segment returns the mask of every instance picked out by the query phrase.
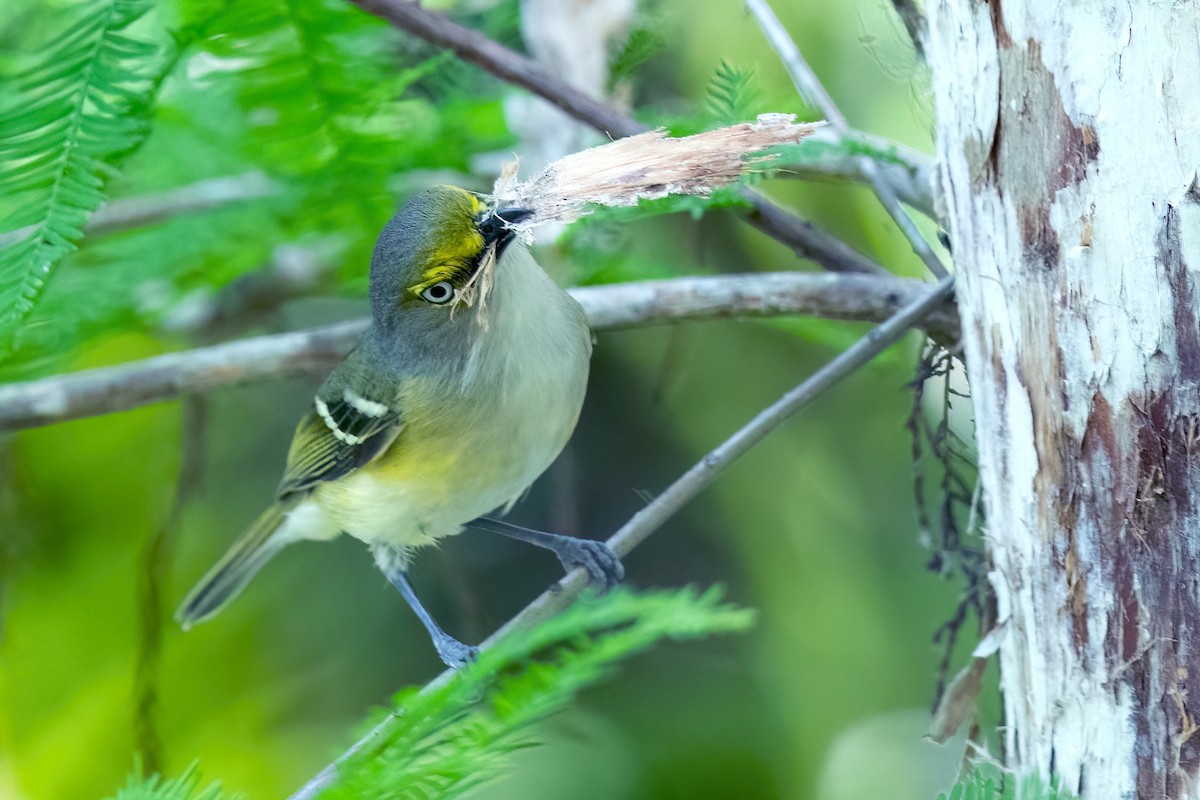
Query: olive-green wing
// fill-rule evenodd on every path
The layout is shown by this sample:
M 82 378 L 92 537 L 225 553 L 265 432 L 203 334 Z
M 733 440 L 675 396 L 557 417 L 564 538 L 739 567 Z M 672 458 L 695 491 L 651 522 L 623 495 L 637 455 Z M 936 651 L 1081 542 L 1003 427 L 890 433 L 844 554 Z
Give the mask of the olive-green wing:
M 321 483 L 338 479 L 366 465 L 383 453 L 395 440 L 403 426 L 399 411 L 384 400 L 366 397 L 350 389 L 343 389 L 340 395 L 315 397 L 313 411 L 300 420 L 289 450 L 285 472 L 278 489 L 280 501 L 307 491 Z

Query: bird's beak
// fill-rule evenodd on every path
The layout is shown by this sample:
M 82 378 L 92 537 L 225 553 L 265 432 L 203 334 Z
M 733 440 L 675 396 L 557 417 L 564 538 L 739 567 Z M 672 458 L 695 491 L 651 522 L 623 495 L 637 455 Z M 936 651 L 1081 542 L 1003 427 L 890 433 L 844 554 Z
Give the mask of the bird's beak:
M 485 217 L 478 227 L 484 239 L 485 246 L 497 245 L 498 250 L 510 240 L 514 232 L 509 226 L 529 218 L 535 213 L 533 209 L 514 207 L 497 209 Z

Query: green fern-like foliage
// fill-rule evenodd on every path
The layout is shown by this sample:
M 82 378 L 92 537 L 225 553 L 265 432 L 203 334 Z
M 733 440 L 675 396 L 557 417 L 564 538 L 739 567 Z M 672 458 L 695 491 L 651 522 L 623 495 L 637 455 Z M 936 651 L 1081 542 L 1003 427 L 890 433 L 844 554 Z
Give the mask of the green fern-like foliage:
M 632 79 L 638 68 L 666 48 L 667 40 L 662 31 L 662 24 L 647 13 L 639 16 L 636 23 L 620 46 L 614 50 L 609 60 L 609 76 L 606 88 L 610 91 L 621 82 Z
M 0 346 L 10 348 L 18 326 L 34 308 L 57 265 L 82 236 L 84 222 L 104 198 L 104 189 L 118 162 L 138 146 L 146 133 L 162 57 L 156 44 L 131 34 L 128 29 L 153 6 L 152 0 L 115 0 L 78 5 L 70 9 L 74 19 L 37 60 L 5 84 L 0 103 L 0 232 Z
M 127 779 L 126 784 L 108 800 L 238 800 L 237 796 L 223 792 L 219 784 L 212 784 L 206 787 L 201 787 L 201 776 L 194 764 L 178 777 L 173 779 L 164 779 L 158 775 L 144 776 L 139 763 Z
M 938 800 L 1073 800 L 1072 794 L 1058 787 L 1057 781 L 1052 781 L 1048 784 L 1035 774 L 1022 778 L 1002 772 L 998 769 L 982 765 L 969 776 L 954 786 L 949 793 L 940 794 Z
M 530 726 L 565 707 L 580 690 L 607 677 L 620 661 L 665 639 L 682 640 L 745 629 L 752 621 L 751 612 L 724 604 L 717 589 L 700 594 L 690 590 L 639 594 L 623 591 L 582 602 L 531 631 L 510 635 L 440 687 L 428 691 L 411 690 L 398 695 L 382 734 L 339 767 L 339 781 L 320 795 L 323 800 L 356 800 L 360 798 L 453 798 L 505 772 L 508 754 L 527 745 Z
M 380 711 L 370 723 L 378 729 L 373 741 L 339 765 L 337 782 L 320 793 L 321 800 L 449 800 L 505 773 L 510 753 L 531 745 L 530 726 L 565 708 L 579 691 L 608 677 L 623 660 L 666 640 L 682 641 L 747 629 L 753 622 L 753 612 L 723 602 L 721 591 L 715 588 L 702 593 L 689 589 L 638 594 L 622 589 L 602 597 L 589 597 L 531 630 L 511 633 L 448 681 L 402 691 L 395 697 L 395 708 Z M 202 790 L 195 765 L 174 781 L 143 776 L 139 765 L 113 800 L 230 800 L 216 784 Z
M 741 67 L 722 60 L 710 82 L 707 91 L 707 110 L 714 126 L 730 125 L 746 121 L 754 117 L 753 109 L 757 99 L 753 68 Z
M 401 97 L 406 87 L 436 66 L 436 62 L 402 70 L 397 58 L 399 34 L 385 22 L 338 0 L 260 0 L 226 4 L 205 24 L 199 53 L 191 59 L 193 75 L 198 69 L 209 82 L 232 81 L 246 121 L 245 135 L 238 143 L 248 158 L 274 176 L 293 181 L 307 225 L 344 237 L 347 249 L 362 252 L 395 208 L 388 181 L 402 167 L 407 148 L 404 138 L 417 121 L 407 112 Z M 202 16 L 210 3 L 203 2 L 189 13 Z
M 398 70 L 394 54 L 397 35 L 384 21 L 362 13 L 349 4 L 328 0 L 258 0 L 254 2 L 224 4 L 202 28 L 204 35 L 199 47 L 206 56 L 194 65 L 210 81 L 223 74 L 237 74 L 241 102 L 250 123 L 247 144 L 273 171 L 295 175 L 314 172 L 336 163 L 343 169 L 385 171 L 392 157 L 390 152 L 400 136 L 386 114 L 414 75 Z M 202 3 L 189 14 L 203 16 L 210 3 Z
M 139 126 L 149 119 L 150 132 L 103 189 L 115 200 L 185 187 L 199 180 L 265 172 L 275 188 L 270 195 L 201 213 L 192 213 L 116 235 L 87 236 L 79 250 L 67 254 L 53 274 L 20 272 L 6 264 L 0 275 L 0 307 L 5 284 L 24 274 L 40 282 L 36 308 L 24 307 L 17 357 L 0 357 L 0 380 L 23 379 L 58 369 L 77 345 L 120 330 L 191 331 L 196 310 L 222 304 L 225 290 L 248 273 L 272 270 L 282 254 L 302 252 L 314 275 L 307 292 L 362 294 L 373 240 L 406 192 L 431 182 L 428 171 L 441 171 L 437 178 L 472 185 L 466 174 L 475 155 L 504 148 L 510 141 L 496 90 L 448 54 L 413 45 L 390 26 L 350 4 L 333 0 L 161 0 L 134 28 L 168 45 L 148 73 L 159 90 L 153 109 L 139 109 Z M 10 211 L 23 215 L 0 228 L 0 244 L 6 243 L 5 227 L 33 236 L 28 220 L 33 204 L 0 191 L 0 220 Z M 22 166 L 54 161 L 69 151 L 61 137 L 25 143 Z M 64 76 L 77 81 L 86 64 L 55 56 Z M 0 119 L 0 163 L 9 164 L 6 153 L 7 115 Z M 72 219 L 74 242 L 87 214 Z M 7 107 L 28 107 L 14 96 Z M 123 122 L 131 112 L 112 110 Z M 19 282 L 9 290 L 20 297 Z

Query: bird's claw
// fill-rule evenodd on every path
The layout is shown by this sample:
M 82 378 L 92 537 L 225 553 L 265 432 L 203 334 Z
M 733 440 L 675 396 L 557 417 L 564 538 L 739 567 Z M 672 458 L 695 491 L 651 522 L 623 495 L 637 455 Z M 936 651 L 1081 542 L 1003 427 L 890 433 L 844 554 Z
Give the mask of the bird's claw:
M 606 543 L 588 539 L 579 539 L 571 537 L 563 537 L 563 545 L 556 553 L 564 567 L 568 572 L 577 567 L 582 567 L 587 571 L 590 583 L 604 592 L 612 591 L 624 578 L 624 568 L 618 556 Z
M 448 666 L 456 670 L 462 669 L 475 661 L 479 653 L 479 648 L 465 644 L 445 634 L 444 638 L 440 637 L 434 640 L 435 649 L 443 662 Z

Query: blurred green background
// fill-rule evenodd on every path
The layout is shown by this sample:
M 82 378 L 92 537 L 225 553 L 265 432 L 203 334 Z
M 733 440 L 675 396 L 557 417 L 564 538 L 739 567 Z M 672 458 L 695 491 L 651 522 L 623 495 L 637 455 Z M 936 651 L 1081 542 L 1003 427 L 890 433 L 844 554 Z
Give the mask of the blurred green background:
M 319 377 L 216 391 L 202 398 L 9 435 L 0 444 L 0 798 L 100 798 L 117 788 L 140 746 L 170 775 L 198 758 L 205 773 L 251 798 L 284 797 L 344 747 L 368 708 L 440 671 L 425 633 L 355 540 L 290 548 L 220 618 L 185 635 L 172 623 L 144 624 L 146 586 L 158 587 L 165 614 L 272 496 L 292 429 Z M 753 633 L 655 650 L 544 726 L 509 778 L 474 792 L 480 798 L 931 798 L 951 780 L 962 750 L 923 742 L 941 651 L 931 636 L 953 612 L 962 585 L 927 572 L 914 518 L 908 388 L 921 345 L 914 336 L 832 391 L 749 455 L 626 561 L 634 587 L 725 583 L 733 599 L 761 611 Z M 36 307 L 20 324 L 0 379 L 13 380 L 126 361 L 226 338 L 293 329 L 361 315 L 370 240 L 407 191 L 447 179 L 486 189 L 498 157 L 522 146 L 503 116 L 506 100 L 519 93 L 333 0 L 223 4 L 175 0 L 154 7 L 131 33 L 166 45 L 165 29 L 188 31 L 187 45 L 164 74 L 147 137 L 108 186 L 112 197 L 136 196 L 205 178 L 262 171 L 283 188 L 267 197 L 104 237 L 88 237 L 56 269 Z M 599 335 L 584 415 L 569 449 L 509 518 L 533 526 L 604 538 L 695 460 L 864 331 L 864 326 L 806 320 L 715 322 Z M 742 5 L 734 0 L 643 0 L 631 27 L 648 59 L 615 42 L 633 66 L 622 79 L 640 119 L 688 130 L 711 123 L 710 87 L 723 61 L 748 75 L 745 103 L 750 112 L 789 111 L 813 120 Z M 887 2 L 778 2 L 777 11 L 854 126 L 929 152 L 930 121 L 920 69 Z M 726 213 L 596 218 L 543 247 L 540 258 L 567 284 L 677 275 L 815 268 Z M 467 642 L 482 639 L 556 577 L 556 561 L 522 545 L 469 532 L 419 556 L 413 578 L 436 616 Z M 920 265 L 873 198 L 860 187 L 779 179 L 762 189 L 902 274 L 920 276 Z M 80 4 L 6 0 L 0 12 L 0 75 L 26 70 L 82 11 Z M 519 6 L 512 2 L 427 3 L 520 49 Z M 147 576 L 154 541 L 164 542 L 161 584 Z M 148 664 L 146 638 L 158 630 L 162 656 Z M 290 272 L 290 252 L 318 253 Z M 0 201 L 0 213 L 23 201 L 14 194 Z

